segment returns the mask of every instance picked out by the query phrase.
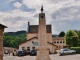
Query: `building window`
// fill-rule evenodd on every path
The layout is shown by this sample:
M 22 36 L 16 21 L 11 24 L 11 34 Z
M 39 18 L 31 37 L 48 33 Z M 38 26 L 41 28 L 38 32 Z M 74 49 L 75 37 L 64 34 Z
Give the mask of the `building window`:
M 33 42 L 33 44 L 34 46 L 38 46 L 38 42 Z
M 22 47 L 22 50 L 25 50 L 25 47 Z
M 32 50 L 35 50 L 35 47 L 32 47 Z
M 55 41 L 54 43 L 56 43 Z
M 59 43 L 59 41 L 56 42 Z
M 61 46 L 56 46 L 56 48 L 61 48 Z
M 30 50 L 30 47 L 27 47 L 27 50 Z
M 61 46 L 58 47 L 61 48 Z
M 58 48 L 58 46 L 55 47 Z
M 62 43 L 62 41 L 59 42 Z

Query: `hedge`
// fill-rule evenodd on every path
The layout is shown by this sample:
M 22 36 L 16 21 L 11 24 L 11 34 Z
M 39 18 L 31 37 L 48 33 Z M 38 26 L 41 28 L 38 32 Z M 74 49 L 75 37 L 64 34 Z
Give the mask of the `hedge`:
M 80 47 L 72 47 L 69 49 L 74 50 L 75 50 L 77 54 L 80 54 Z

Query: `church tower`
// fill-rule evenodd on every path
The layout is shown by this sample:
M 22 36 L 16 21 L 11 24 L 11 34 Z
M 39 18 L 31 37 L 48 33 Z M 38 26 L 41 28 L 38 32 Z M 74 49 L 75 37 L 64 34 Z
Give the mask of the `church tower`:
M 46 26 L 45 13 L 43 13 L 43 5 L 41 8 L 41 13 L 39 15 L 39 20 L 38 33 L 38 45 L 36 49 L 37 49 L 37 55 L 36 60 L 51 60 L 49 56 L 49 49 L 47 44 L 46 33 L 47 35 Z

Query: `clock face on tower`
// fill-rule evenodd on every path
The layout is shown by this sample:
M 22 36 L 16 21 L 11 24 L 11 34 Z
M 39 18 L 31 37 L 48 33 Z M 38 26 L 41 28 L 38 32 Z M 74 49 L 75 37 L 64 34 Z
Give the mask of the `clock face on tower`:
M 43 18 L 43 16 L 40 17 Z

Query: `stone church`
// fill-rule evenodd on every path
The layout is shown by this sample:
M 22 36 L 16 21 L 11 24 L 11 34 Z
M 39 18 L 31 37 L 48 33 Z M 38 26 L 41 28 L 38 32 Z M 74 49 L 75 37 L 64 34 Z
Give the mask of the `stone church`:
M 29 21 L 28 24 L 28 30 L 26 38 L 27 36 L 27 40 L 26 41 L 21 43 L 19 46 L 19 50 L 21 51 L 25 49 L 25 50 L 29 50 L 36 49 L 36 46 L 38 46 L 38 29 L 39 25 L 31 25 Z M 62 37 L 52 37 L 52 26 L 49 24 L 47 24 L 46 27 L 46 36 L 47 44 L 50 50 L 48 50 L 52 53 L 56 52 L 54 51 L 56 50 L 60 50 L 58 49 L 64 48 L 62 47 L 66 45 L 64 42 L 64 38 Z M 42 17 L 39 13 L 39 21 L 41 19 L 45 19 L 45 15 L 42 15 Z M 44 26 L 44 25 L 45 24 L 41 25 Z M 46 21 L 45 22 L 46 24 Z

